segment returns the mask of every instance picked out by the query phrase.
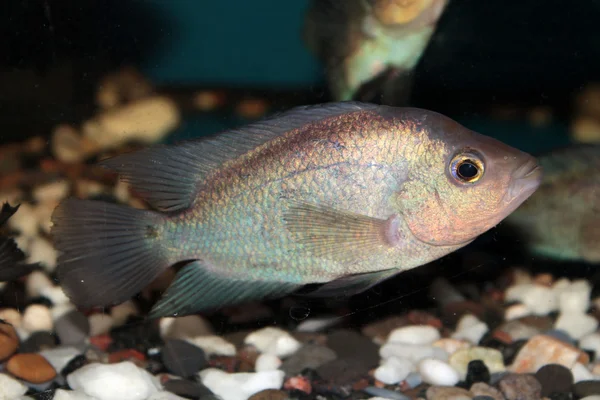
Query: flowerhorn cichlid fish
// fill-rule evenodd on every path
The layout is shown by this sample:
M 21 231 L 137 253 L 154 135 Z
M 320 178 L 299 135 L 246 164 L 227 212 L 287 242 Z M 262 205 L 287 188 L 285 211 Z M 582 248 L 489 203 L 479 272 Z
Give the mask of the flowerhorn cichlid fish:
M 101 165 L 114 169 L 159 211 L 142 210 L 98 201 L 67 199 L 53 211 L 53 234 L 59 255 L 57 273 L 65 293 L 79 307 L 102 306 L 123 302 L 138 293 L 170 265 L 188 260 L 152 311 L 150 317 L 187 314 L 251 300 L 281 297 L 309 283 L 323 283 L 314 295 L 354 294 L 402 271 L 425 264 L 468 244 L 483 232 L 496 225 L 536 190 L 542 175 L 535 158 L 491 138 L 472 132 L 450 119 L 431 111 L 349 102 L 300 107 L 240 129 L 225 132 L 211 139 L 195 140 L 171 146 L 158 146 L 104 160 Z
M 307 46 L 324 64 L 329 88 L 335 100 L 359 100 L 364 101 L 374 96 L 373 90 L 382 92 L 386 105 L 404 105 L 408 100 L 412 83 L 412 72 L 418 63 L 430 40 L 439 19 L 447 4 L 447 0 L 312 0 L 307 12 L 303 29 L 303 36 Z
M 31 272 L 39 264 L 30 264 L 25 262 L 26 256 L 18 247 L 16 243 L 12 238 L 4 236 L 0 236 L 0 281 L 4 282 L 14 280 Z M 0 228 L 19 210 L 19 205 L 12 207 L 9 203 L 4 203 L 0 210 Z
M 581 261 L 600 263 L 600 145 L 575 145 L 557 150 L 540 157 L 540 162 L 543 166 L 545 172 L 543 180 L 537 192 L 506 220 L 507 225 L 518 229 L 528 249 L 535 254 L 560 260 Z

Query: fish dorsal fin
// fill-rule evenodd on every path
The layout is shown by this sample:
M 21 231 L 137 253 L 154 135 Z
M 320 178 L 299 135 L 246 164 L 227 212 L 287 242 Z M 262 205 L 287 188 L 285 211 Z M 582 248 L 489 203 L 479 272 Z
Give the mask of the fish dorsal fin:
M 173 211 L 190 207 L 201 184 L 214 169 L 272 140 L 309 123 L 347 113 L 374 110 L 379 106 L 373 104 L 356 102 L 337 102 L 316 105 L 300 106 L 237 129 L 226 131 L 214 137 L 185 141 L 172 146 L 158 145 L 128 154 L 121 155 L 102 161 L 101 165 L 117 171 L 123 179 L 131 184 L 134 190 L 142 196 L 153 206 L 164 211 Z

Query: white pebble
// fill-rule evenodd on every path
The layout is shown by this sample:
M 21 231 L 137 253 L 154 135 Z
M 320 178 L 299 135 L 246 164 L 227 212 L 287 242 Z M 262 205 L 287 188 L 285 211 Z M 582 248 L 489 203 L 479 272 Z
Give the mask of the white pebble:
M 54 284 L 46 274 L 41 271 L 32 271 L 27 277 L 26 283 L 25 285 L 26 293 L 29 298 L 35 298 L 41 295 L 42 290 L 54 286 Z
M 254 394 L 267 389 L 280 389 L 284 380 L 285 372 L 280 370 L 251 373 L 235 373 L 229 374 L 216 368 L 210 368 L 202 371 L 199 374 L 202 383 L 216 395 L 222 397 L 223 400 L 246 400 Z
M 321 317 L 309 318 L 301 322 L 296 328 L 296 332 L 319 332 L 332 326 L 339 322 L 341 317 L 333 315 L 335 316 L 327 316 Z
M 586 313 L 590 305 L 591 286 L 589 282 L 585 280 L 578 280 L 571 283 L 570 287 L 561 290 L 558 296 L 559 300 L 559 309 L 561 313 L 573 313 L 582 314 Z
M 380 357 L 386 359 L 391 357 L 404 358 L 416 364 L 420 361 L 427 358 L 433 358 L 445 361 L 449 360 L 449 354 L 444 349 L 437 347 L 425 345 L 414 345 L 402 343 L 387 343 L 380 348 L 379 353 Z
M 438 329 L 427 325 L 412 325 L 394 329 L 389 335 L 387 341 L 390 342 L 399 342 L 403 343 L 424 345 L 427 344 L 431 344 L 441 337 Z
M 21 203 L 18 211 L 8 220 L 8 224 L 10 228 L 20 232 L 20 234 L 26 237 L 32 237 L 38 235 L 38 222 L 35 216 L 34 209 L 32 205 L 28 203 Z
M 396 384 L 405 379 L 414 368 L 414 364 L 406 359 L 395 357 L 390 357 L 383 360 L 383 363 L 374 371 L 374 376 L 377 380 L 389 385 Z
M 258 356 L 255 363 L 255 372 L 272 371 L 277 370 L 281 366 L 282 362 L 277 356 L 267 353 L 263 353 Z
M 439 360 L 431 359 L 425 359 L 420 362 L 418 366 L 418 370 L 422 378 L 423 382 L 433 385 L 448 386 L 453 386 L 460 381 L 459 373 L 447 363 Z
M 79 391 L 67 390 L 61 389 L 57 389 L 54 395 L 53 400 L 97 400 L 93 397 L 91 397 L 84 393 Z
M 160 391 L 150 396 L 147 400 L 186 400 L 186 399 L 175 394 L 170 392 L 164 391 Z
M 471 314 L 465 314 L 459 321 L 457 325 L 456 332 L 452 336 L 452 338 L 457 339 L 463 339 L 475 344 L 479 343 L 480 339 L 487 333 L 489 329 L 487 325 L 476 317 Z
M 579 342 L 579 347 L 585 350 L 590 350 L 594 351 L 595 355 L 595 360 L 598 360 L 600 357 L 600 333 L 596 332 L 593 332 L 581 338 Z
M 301 347 L 301 343 L 287 332 L 278 328 L 272 327 L 266 327 L 253 332 L 246 336 L 244 343 L 256 347 L 259 352 L 272 354 L 282 358 L 293 354 Z
M 584 365 L 578 362 L 571 368 L 571 370 L 573 377 L 574 383 L 587 380 L 597 380 L 598 378 L 593 375 L 591 371 L 587 369 Z
M 213 335 L 206 336 L 199 336 L 194 338 L 186 339 L 188 342 L 192 343 L 203 350 L 208 358 L 212 355 L 234 356 L 236 353 L 236 349 L 234 345 L 226 340 L 219 336 Z
M 580 399 L 581 400 L 600 400 L 600 395 L 589 395 L 591 396 L 587 396 Z
M 73 304 L 69 302 L 70 303 L 56 305 L 50 310 L 52 315 L 52 320 L 56 321 L 61 317 L 67 313 L 71 311 L 76 309 L 74 305 Z
M 89 336 L 95 336 L 103 334 L 108 333 L 114 325 L 114 321 L 111 315 L 102 313 L 96 313 L 89 316 L 88 319 L 90 326 L 90 331 Z
M 51 234 L 52 222 L 52 215 L 55 209 L 59 202 L 47 202 L 40 204 L 34 208 L 35 218 L 37 219 L 39 226 L 43 233 Z
M 0 373 L 0 399 L 7 399 L 5 400 L 14 399 L 23 395 L 27 392 L 28 388 L 24 384 L 10 376 L 4 373 Z
M 55 370 L 59 372 L 74 358 L 83 353 L 75 347 L 69 346 L 63 347 L 57 347 L 55 348 L 42 350 L 39 354 L 45 358 L 54 368 Z
M 557 319 L 554 326 L 557 329 L 563 330 L 567 333 L 574 339 L 578 340 L 584 336 L 593 332 L 598 328 L 598 320 L 595 318 L 589 315 L 578 313 L 561 313 Z
M 46 297 L 51 300 L 54 305 L 62 305 L 71 303 L 69 299 L 63 290 L 61 286 L 48 286 L 40 288 L 40 295 Z
M 57 252 L 48 240 L 44 239 L 40 237 L 36 237 L 29 243 L 27 262 L 30 263 L 38 263 L 43 266 L 46 271 L 51 272 L 55 269 L 57 262 Z
M 523 303 L 534 315 L 545 315 L 558 309 L 558 302 L 556 289 L 532 283 L 528 283 L 526 284 L 514 285 L 508 288 L 505 293 L 505 298 L 507 302 L 516 301 Z
M 47 184 L 41 185 L 33 189 L 32 193 L 34 198 L 38 202 L 45 202 L 60 201 L 68 195 L 69 189 L 69 182 L 65 180 L 61 180 L 59 181 L 55 181 Z
M 209 323 L 198 315 L 187 315 L 189 316 L 175 317 L 162 317 L 159 323 L 160 334 L 163 339 L 182 339 L 191 338 L 199 336 L 213 334 L 213 330 Z
M 134 316 L 139 314 L 137 307 L 131 300 L 128 300 L 111 308 L 111 314 L 115 326 L 120 326 L 126 323 L 127 319 L 131 316 Z
M 28 332 L 43 331 L 52 331 L 53 327 L 53 322 L 52 315 L 48 307 L 40 304 L 30 304 L 25 310 L 22 320 L 22 328 Z
M 506 308 L 504 318 L 505 316 L 505 321 L 513 320 L 530 315 L 533 312 L 524 304 L 515 304 Z
M 151 395 L 162 389 L 156 378 L 143 369 L 138 367 L 133 363 L 129 361 L 112 364 L 106 364 L 94 363 L 86 365 L 68 375 L 67 382 L 72 389 L 82 391 L 91 396 L 101 400 L 113 400 L 117 399 L 140 400 L 145 400 Z

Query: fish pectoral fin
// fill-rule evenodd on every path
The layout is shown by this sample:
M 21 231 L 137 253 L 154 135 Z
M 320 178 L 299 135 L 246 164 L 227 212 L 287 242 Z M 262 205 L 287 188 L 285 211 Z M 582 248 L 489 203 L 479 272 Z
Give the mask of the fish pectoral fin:
M 289 208 L 284 213 L 283 217 L 285 224 L 293 239 L 302 244 L 303 248 L 317 257 L 332 258 L 338 261 L 352 261 L 378 251 L 396 246 L 399 242 L 398 229 L 400 219 L 396 214 L 385 220 L 340 210 L 328 206 L 318 205 L 302 202 L 291 202 Z
M 392 269 L 376 272 L 349 275 L 324 284 L 317 289 L 309 293 L 302 295 L 309 297 L 334 297 L 339 296 L 348 297 L 365 291 L 387 279 L 401 272 L 399 268 Z
M 298 289 L 301 285 L 277 281 L 259 281 L 223 276 L 216 273 L 202 261 L 195 261 L 186 265 L 177 273 L 173 282 L 150 312 L 149 317 L 156 318 L 170 316 L 182 316 L 209 310 L 216 310 L 222 307 L 238 304 L 249 301 L 273 298 L 284 296 Z

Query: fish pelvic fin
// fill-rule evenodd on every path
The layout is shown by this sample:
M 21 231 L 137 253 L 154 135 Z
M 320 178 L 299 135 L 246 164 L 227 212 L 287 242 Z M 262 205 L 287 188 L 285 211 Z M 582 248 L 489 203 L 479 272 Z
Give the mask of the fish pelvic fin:
M 56 249 L 59 253 L 56 272 L 62 287 L 66 294 L 76 306 L 83 308 L 114 305 L 124 302 L 138 293 L 170 265 L 169 251 L 161 245 L 161 231 L 164 217 L 159 213 L 106 202 L 70 198 L 60 203 L 52 215 L 52 233 Z
M 170 286 L 150 312 L 149 318 L 155 318 L 171 316 L 183 316 L 203 311 L 213 310 L 250 301 L 277 298 L 291 293 L 303 285 L 286 282 L 251 280 L 241 278 L 219 275 L 216 271 L 203 261 L 197 260 L 186 265 L 178 272 Z
M 313 291 L 302 295 L 305 297 L 335 297 L 339 296 L 344 297 L 349 297 L 367 290 L 401 272 L 401 269 L 395 268 L 376 272 L 349 275 L 324 284 Z
M 305 250 L 318 257 L 328 258 L 341 262 L 361 259 L 376 252 L 392 248 L 398 244 L 401 239 L 398 235 L 400 217 L 394 214 L 387 219 L 375 218 L 360 214 L 339 210 L 329 206 L 293 201 L 285 212 L 283 218 L 287 228 L 294 239 L 301 244 Z

